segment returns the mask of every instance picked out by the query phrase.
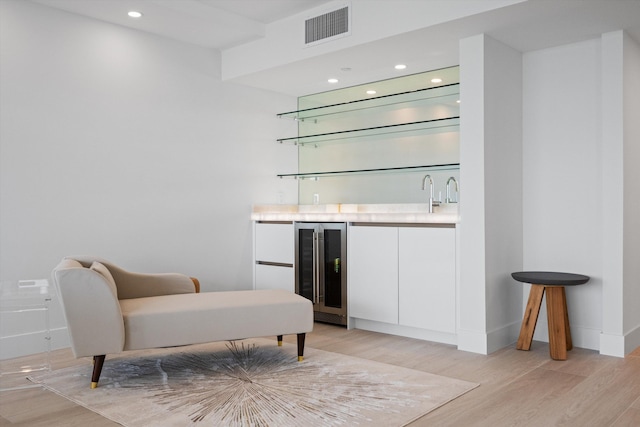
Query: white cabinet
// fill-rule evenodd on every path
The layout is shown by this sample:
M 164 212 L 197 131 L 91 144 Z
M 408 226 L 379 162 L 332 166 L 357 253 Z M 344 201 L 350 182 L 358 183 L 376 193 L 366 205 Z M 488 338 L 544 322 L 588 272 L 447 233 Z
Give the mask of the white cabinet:
M 255 222 L 255 255 L 256 261 L 263 261 L 272 262 L 293 264 L 294 260 L 294 230 L 292 222 L 285 223 L 265 222 Z
M 398 232 L 396 227 L 359 226 L 351 226 L 348 232 L 348 279 L 347 283 L 349 294 L 348 312 L 350 317 L 358 318 L 389 323 L 398 323 Z
M 256 290 L 267 289 L 281 289 L 294 292 L 295 283 L 294 270 L 291 266 L 287 266 L 264 264 L 257 263 L 255 266 L 255 282 L 254 287 Z
M 456 333 L 456 325 L 455 260 L 455 228 L 421 228 L 413 227 L 409 228 L 401 227 L 399 231 L 399 280 L 398 284 L 399 324 L 419 328 L 451 333 Z
M 293 264 L 294 260 L 294 232 L 293 223 L 258 222 L 254 224 L 254 289 L 282 289 L 294 292 L 295 288 L 295 280 Z
M 352 225 L 348 232 L 349 268 L 349 317 L 451 334 L 456 333 L 455 230 L 452 226 L 441 227 L 381 226 L 368 226 Z

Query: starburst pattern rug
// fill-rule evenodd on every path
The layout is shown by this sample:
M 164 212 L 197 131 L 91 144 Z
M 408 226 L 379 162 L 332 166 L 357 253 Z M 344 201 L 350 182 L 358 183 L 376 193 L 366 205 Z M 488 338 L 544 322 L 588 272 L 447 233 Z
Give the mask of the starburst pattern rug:
M 187 425 L 220 426 L 402 426 L 474 388 L 478 384 L 306 347 L 304 362 L 297 362 L 295 345 L 277 346 L 275 340 L 255 339 L 249 340 L 123 354 L 106 360 L 98 388 L 90 389 L 91 366 L 75 366 L 32 377 L 31 380 L 89 409 L 125 426 L 183 426 Z

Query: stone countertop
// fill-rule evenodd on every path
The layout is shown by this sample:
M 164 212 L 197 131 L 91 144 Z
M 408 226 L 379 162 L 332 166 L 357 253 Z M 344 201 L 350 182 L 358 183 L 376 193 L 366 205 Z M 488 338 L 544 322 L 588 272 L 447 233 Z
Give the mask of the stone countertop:
M 358 222 L 381 223 L 442 224 L 457 224 L 459 220 L 457 204 L 443 204 L 434 208 L 434 213 L 428 213 L 428 204 L 329 204 L 325 205 L 255 205 L 252 210 L 251 219 L 255 221 L 296 221 L 319 222 Z

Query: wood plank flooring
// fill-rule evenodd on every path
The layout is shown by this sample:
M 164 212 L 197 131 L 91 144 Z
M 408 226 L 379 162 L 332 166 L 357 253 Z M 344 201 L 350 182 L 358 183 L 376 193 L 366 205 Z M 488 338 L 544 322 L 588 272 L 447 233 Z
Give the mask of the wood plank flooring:
M 480 383 L 479 387 L 412 423 L 411 427 L 434 426 L 616 426 L 640 426 L 640 348 L 624 358 L 602 356 L 594 351 L 576 348 L 569 352 L 567 361 L 554 361 L 549 359 L 548 343 L 534 342 L 530 351 L 517 351 L 514 345 L 487 356 L 459 351 L 453 346 L 358 330 L 349 331 L 344 328 L 325 324 L 316 324 L 314 331 L 307 336 L 306 346 Z M 119 425 L 104 418 L 51 392 L 38 388 L 0 392 L 0 426 L 75 426 L 110 427 Z M 90 359 L 74 359 L 69 349 L 52 352 L 52 368 L 56 369 L 81 363 L 88 364 Z M 35 357 L 29 356 L 1 362 L 2 370 L 28 363 Z M 27 384 L 23 378 L 11 384 L 3 377 L 2 386 Z M 285 341 L 295 344 L 295 336 L 286 336 Z

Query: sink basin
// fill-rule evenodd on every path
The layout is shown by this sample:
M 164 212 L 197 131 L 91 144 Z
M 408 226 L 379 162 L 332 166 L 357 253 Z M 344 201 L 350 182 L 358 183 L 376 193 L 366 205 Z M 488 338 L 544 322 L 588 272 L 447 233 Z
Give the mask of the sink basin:
M 439 213 L 458 214 L 458 203 L 441 203 L 440 206 L 434 208 L 434 212 Z

